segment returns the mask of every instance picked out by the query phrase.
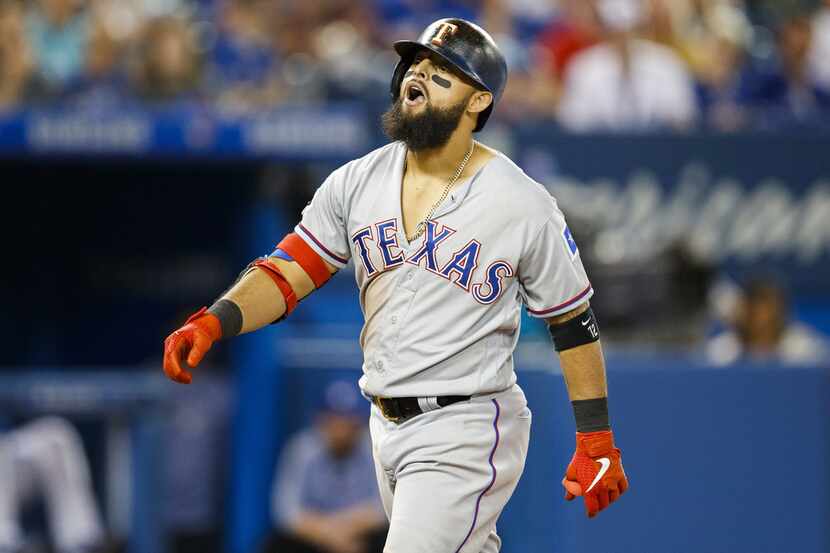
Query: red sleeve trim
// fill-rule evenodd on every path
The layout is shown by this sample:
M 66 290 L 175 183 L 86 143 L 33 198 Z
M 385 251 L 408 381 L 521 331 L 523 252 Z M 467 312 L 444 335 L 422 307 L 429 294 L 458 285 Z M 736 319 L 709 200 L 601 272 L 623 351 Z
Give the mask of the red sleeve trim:
M 348 259 L 345 259 L 337 255 L 332 252 L 327 248 L 302 224 L 298 224 L 298 226 L 303 232 L 307 234 L 310 239 L 322 250 L 333 259 L 344 265 L 348 263 Z
M 556 312 L 561 310 L 577 302 L 588 294 L 592 289 L 590 283 L 586 288 L 574 297 L 567 301 L 553 307 L 540 310 L 535 310 L 528 308 L 529 312 L 535 315 L 544 315 Z

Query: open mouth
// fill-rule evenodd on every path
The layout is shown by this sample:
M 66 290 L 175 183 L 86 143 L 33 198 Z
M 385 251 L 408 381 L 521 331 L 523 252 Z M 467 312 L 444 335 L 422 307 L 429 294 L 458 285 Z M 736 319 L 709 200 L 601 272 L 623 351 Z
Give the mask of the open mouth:
M 405 103 L 412 106 L 419 105 L 426 102 L 426 95 L 420 84 L 414 83 L 410 83 L 407 87 L 405 93 Z

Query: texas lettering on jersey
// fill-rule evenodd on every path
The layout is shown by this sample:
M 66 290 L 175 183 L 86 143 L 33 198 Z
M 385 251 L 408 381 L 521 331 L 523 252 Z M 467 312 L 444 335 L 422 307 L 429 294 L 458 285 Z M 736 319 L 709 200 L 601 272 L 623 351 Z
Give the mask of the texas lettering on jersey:
M 428 220 L 421 246 L 406 257 L 398 243 L 398 220 L 389 219 L 362 228 L 354 233 L 351 238 L 360 263 L 369 278 L 407 263 L 418 266 L 456 285 L 469 294 L 480 304 L 490 304 L 496 301 L 504 290 L 503 281 L 516 273 L 508 261 L 499 260 L 491 263 L 480 275 L 480 280 L 476 281 L 480 255 L 482 244 L 473 238 L 458 250 L 451 253 L 449 260 L 441 265 L 438 260 L 438 252 L 444 242 L 457 231 L 453 228 Z

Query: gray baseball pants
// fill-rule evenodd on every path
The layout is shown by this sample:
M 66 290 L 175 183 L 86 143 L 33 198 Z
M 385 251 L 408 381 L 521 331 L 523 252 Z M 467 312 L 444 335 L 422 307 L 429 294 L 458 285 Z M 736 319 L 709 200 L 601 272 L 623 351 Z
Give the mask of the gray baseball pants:
M 531 415 L 523 391 L 515 385 L 506 391 L 480 396 L 414 417 L 400 424 L 385 419 L 376 406 L 372 406 L 370 425 L 375 466 L 381 497 L 390 525 L 384 553 L 498 553 L 501 543 L 496 528 L 497 519 L 513 492 L 523 471 L 529 442 Z

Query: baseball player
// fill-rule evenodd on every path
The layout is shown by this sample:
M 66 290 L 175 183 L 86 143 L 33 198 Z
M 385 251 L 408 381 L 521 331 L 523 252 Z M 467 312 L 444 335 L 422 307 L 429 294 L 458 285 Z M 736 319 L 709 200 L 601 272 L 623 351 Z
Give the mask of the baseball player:
M 171 379 L 185 384 L 214 341 L 257 329 L 288 316 L 300 300 L 323 285 L 352 259 L 365 322 L 360 338 L 364 359 L 360 388 L 372 404 L 370 426 L 377 480 L 390 526 L 385 553 L 494 553 L 501 548 L 495 525 L 524 468 L 532 416 L 515 375 L 512 356 L 519 334 L 521 307 L 547 322 L 564 374 L 576 421 L 576 450 L 563 480 L 567 500 L 581 495 L 591 518 L 625 492 L 628 484 L 609 424 L 605 372 L 597 322 L 587 302 L 593 292 L 580 259 L 579 250 L 553 197 L 504 155 L 474 140 L 473 133 L 483 129 L 508 79 L 505 60 L 492 38 L 482 28 L 462 19 L 443 19 L 430 24 L 417 40 L 394 43 L 400 58 L 391 82 L 392 105 L 383 117 L 384 129 L 393 142 L 335 170 L 321 185 L 294 230 L 269 255 L 254 260 L 230 289 L 209 308 L 202 308 L 164 341 L 164 370 Z

